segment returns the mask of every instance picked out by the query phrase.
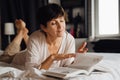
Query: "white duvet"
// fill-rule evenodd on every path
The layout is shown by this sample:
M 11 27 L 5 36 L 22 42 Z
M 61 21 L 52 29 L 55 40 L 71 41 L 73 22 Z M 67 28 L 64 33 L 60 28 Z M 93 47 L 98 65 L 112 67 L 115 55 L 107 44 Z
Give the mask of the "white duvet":
M 68 80 L 120 80 L 120 61 L 119 57 L 120 59 L 120 54 L 105 54 L 107 53 L 103 54 L 102 53 L 97 55 L 103 55 L 104 57 L 104 59 L 98 64 L 96 68 L 102 68 L 108 71 L 106 72 L 94 72 L 88 76 L 84 75 L 77 75 L 74 77 L 69 78 Z M 34 68 L 30 70 L 23 70 L 15 68 L 8 64 L 0 62 L 0 80 L 57 80 L 59 79 L 47 77 L 42 75 L 42 72 L 45 70 L 39 70 Z
M 71 80 L 120 80 L 120 62 L 115 62 L 104 60 L 99 64 L 97 66 L 104 68 L 106 72 L 94 72 L 90 75 L 89 76 L 83 75 L 77 75 L 76 77 L 68 79 Z

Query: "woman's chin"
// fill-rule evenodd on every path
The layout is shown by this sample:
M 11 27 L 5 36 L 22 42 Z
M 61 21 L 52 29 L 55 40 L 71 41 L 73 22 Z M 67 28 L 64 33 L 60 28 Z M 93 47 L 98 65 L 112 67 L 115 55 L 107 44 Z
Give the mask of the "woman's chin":
M 63 37 L 64 36 L 64 32 L 61 32 L 56 35 L 59 37 Z

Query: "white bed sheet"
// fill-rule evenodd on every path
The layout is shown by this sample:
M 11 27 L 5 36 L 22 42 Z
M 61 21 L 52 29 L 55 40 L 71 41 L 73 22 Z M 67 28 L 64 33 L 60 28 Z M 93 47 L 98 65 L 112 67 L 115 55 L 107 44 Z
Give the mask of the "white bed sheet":
M 103 60 L 97 65 L 100 67 L 106 68 L 106 70 L 110 71 L 108 72 L 104 72 L 92 73 L 92 74 L 88 76 L 84 75 L 77 75 L 74 77 L 67 79 L 68 80 L 120 80 L 120 54 L 116 53 L 118 54 L 114 53 L 90 53 L 93 54 L 103 55 L 104 56 Z M 41 70 L 41 71 L 34 68 L 28 71 L 22 70 L 15 68 L 8 64 L 0 62 L 0 80 L 62 80 L 60 79 L 59 79 L 48 77 L 42 75 L 43 70 Z

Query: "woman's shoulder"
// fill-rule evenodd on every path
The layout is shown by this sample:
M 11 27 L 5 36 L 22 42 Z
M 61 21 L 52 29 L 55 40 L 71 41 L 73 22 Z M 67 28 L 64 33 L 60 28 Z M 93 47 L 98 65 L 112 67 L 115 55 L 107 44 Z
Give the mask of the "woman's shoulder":
M 36 43 L 40 43 L 45 41 L 45 34 L 39 30 L 38 30 L 34 32 L 30 35 L 29 40 L 30 41 L 32 41 Z
M 74 39 L 74 38 L 70 33 L 66 31 L 65 34 L 66 39 Z

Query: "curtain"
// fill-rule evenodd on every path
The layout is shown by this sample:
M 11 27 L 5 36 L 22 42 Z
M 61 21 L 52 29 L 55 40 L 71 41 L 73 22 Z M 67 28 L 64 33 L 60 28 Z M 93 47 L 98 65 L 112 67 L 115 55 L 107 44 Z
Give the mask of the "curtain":
M 36 16 L 36 12 L 38 8 L 42 6 L 47 4 L 47 0 L 1 0 L 1 29 L 2 45 L 2 49 L 4 50 L 8 44 L 8 39 L 6 38 L 9 38 L 5 35 L 4 34 L 4 23 L 9 22 L 14 22 L 16 18 L 17 19 L 23 19 L 26 23 L 26 27 L 27 27 L 29 31 L 29 35 L 30 34 L 34 31 L 39 28 L 39 25 L 37 25 Z M 13 39 L 15 36 L 15 35 L 10 37 Z M 24 47 L 24 42 L 23 44 L 23 49 Z

